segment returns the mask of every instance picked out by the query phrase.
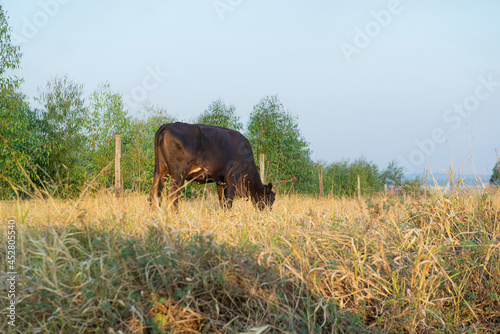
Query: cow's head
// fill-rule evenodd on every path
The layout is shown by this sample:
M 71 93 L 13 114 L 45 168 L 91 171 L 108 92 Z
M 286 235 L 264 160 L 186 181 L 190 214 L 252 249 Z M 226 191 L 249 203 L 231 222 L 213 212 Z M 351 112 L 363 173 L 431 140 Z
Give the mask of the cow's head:
M 275 199 L 276 192 L 274 191 L 272 183 L 268 183 L 267 185 L 264 185 L 264 197 L 262 201 L 258 203 L 258 207 L 261 211 L 262 210 L 268 205 L 271 210 Z

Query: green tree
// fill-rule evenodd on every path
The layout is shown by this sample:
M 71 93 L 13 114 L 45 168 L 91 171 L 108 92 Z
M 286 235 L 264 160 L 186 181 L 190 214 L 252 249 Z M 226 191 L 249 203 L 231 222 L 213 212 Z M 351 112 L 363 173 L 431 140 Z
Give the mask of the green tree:
M 265 156 L 267 161 L 269 161 L 267 175 L 269 181 L 279 181 L 293 179 L 296 183 L 296 190 L 302 192 L 311 192 L 318 188 L 313 181 L 315 173 L 313 164 L 310 158 L 310 150 L 307 143 L 301 134 L 298 126 L 297 119 L 289 114 L 284 108 L 277 96 L 267 96 L 256 105 L 251 113 L 247 131 L 247 136 L 252 145 L 255 157 L 259 157 L 262 152 Z M 261 162 L 257 161 L 257 165 Z
M 198 117 L 196 121 L 197 123 L 215 126 L 241 131 L 243 127 L 239 117 L 235 113 L 235 107 L 232 105 L 227 105 L 220 99 L 212 102 L 204 112 Z
M 370 196 L 382 189 L 381 176 L 378 167 L 373 162 L 368 162 L 365 158 L 361 157 L 353 162 L 346 161 L 346 160 L 333 163 L 325 168 L 324 173 L 324 178 L 325 192 L 338 196 L 357 196 L 357 177 L 360 176 L 361 190 L 362 194 Z
M 47 169 L 52 148 L 46 136 L 46 124 L 37 118 L 35 112 L 31 110 L 24 95 L 14 92 L 10 88 L 0 89 L 0 139 L 0 198 L 6 198 L 13 194 L 11 186 L 30 185 L 31 183 L 26 179 L 25 172 L 31 181 L 38 186 L 45 175 L 37 168 Z
M 41 118 L 47 125 L 48 140 L 53 144 L 54 151 L 50 158 L 52 167 L 55 171 L 53 177 L 59 184 L 65 187 L 60 191 L 71 192 L 77 192 L 84 182 L 86 178 L 86 168 L 84 159 L 81 158 L 86 156 L 86 133 L 87 117 L 88 111 L 84 104 L 83 91 L 83 85 L 74 83 L 66 76 L 62 77 L 56 77 L 48 82 L 45 90 L 39 89 L 40 95 L 36 100 L 42 105 Z
M 395 185 L 401 185 L 401 184 L 404 180 L 404 176 L 403 167 L 398 166 L 397 161 L 393 161 L 389 163 L 387 169 L 382 172 L 381 176 L 381 180 L 382 184 Z
M 492 175 L 490 179 L 490 184 L 493 185 L 499 186 L 500 184 L 500 160 L 499 160 L 494 167 Z
M 14 194 L 10 185 L 17 186 L 27 181 L 23 169 L 34 182 L 38 183 L 37 172 L 37 166 L 43 166 L 47 163 L 50 150 L 45 140 L 44 125 L 37 117 L 36 113 L 30 109 L 25 96 L 17 91 L 22 83 L 22 79 L 9 75 L 9 71 L 19 68 L 22 55 L 18 47 L 11 45 L 11 34 L 5 13 L 0 5 L 0 137 L 0 198 L 7 198 Z
M 98 186 L 108 187 L 114 185 L 114 168 L 110 167 L 115 157 L 115 135 L 120 133 L 122 144 L 122 156 L 126 152 L 127 148 L 132 142 L 132 136 L 130 127 L 131 119 L 124 107 L 122 96 L 117 93 L 112 91 L 109 83 L 103 83 L 91 94 L 89 99 L 90 103 L 87 112 L 87 120 L 85 124 L 86 146 L 86 157 L 88 167 L 87 170 L 94 176 L 100 173 L 98 180 Z M 108 167 L 102 174 L 101 171 L 108 166 Z M 124 176 L 128 175 L 123 173 Z
M 145 104 L 140 113 L 140 117 L 132 120 L 130 126 L 130 135 L 131 133 L 130 143 L 127 147 L 127 151 L 124 157 L 124 169 L 127 176 L 124 180 L 124 186 L 134 188 L 140 191 L 149 190 L 154 174 L 154 163 L 155 159 L 154 142 L 155 134 L 161 125 L 169 123 L 175 122 L 175 118 L 168 114 L 168 112 L 162 107 Z
M 1 5 L 0 6 L 0 89 L 5 90 L 9 89 L 12 91 L 18 89 L 23 81 L 16 77 L 8 76 L 8 71 L 20 68 L 20 61 L 22 54 L 19 47 L 12 45 L 11 38 L 11 30 L 8 24 L 6 15 Z

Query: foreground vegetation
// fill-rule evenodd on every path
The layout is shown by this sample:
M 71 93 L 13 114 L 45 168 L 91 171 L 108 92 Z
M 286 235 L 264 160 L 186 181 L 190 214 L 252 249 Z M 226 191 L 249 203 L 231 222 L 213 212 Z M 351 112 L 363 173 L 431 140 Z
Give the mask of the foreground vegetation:
M 496 191 L 484 192 L 465 192 L 456 195 L 428 194 L 426 198 L 378 197 L 360 202 L 353 199 L 280 196 L 272 211 L 258 212 L 246 201 L 238 200 L 231 212 L 220 211 L 216 197 L 203 191 L 196 199 L 181 201 L 179 211 L 171 215 L 151 213 L 143 194 L 130 193 L 116 199 L 111 192 L 103 192 L 73 200 L 39 199 L 24 201 L 0 202 L 0 220 L 5 230 L 9 219 L 15 219 L 17 229 L 17 307 L 15 332 L 24 333 L 238 333 L 402 333 L 440 332 L 445 333 L 494 333 L 500 330 L 500 193 Z M 0 300 L 4 306 L 8 302 L 5 281 L 2 277 Z M 0 251 L 0 267 L 7 268 L 7 254 L 4 246 Z M 0 323 L 0 332 L 5 333 L 13 329 L 3 319 Z M 0 317 L 6 320 L 7 310 L 1 306 Z M 6 233 L 2 232 L 0 242 L 6 245 Z

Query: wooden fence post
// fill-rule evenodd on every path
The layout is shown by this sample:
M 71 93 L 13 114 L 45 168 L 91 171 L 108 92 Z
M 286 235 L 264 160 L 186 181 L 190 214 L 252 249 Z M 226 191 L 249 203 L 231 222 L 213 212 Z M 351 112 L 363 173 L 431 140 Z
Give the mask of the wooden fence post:
M 323 179 L 323 170 L 321 169 L 318 170 L 319 180 L 319 185 L 320 197 L 324 197 Z
M 361 200 L 361 188 L 360 175 L 357 175 L 357 188 L 358 196 L 358 200 Z
M 121 135 L 115 135 L 115 193 L 116 197 L 119 197 L 121 192 L 121 169 L 120 165 L 121 159 Z
M 260 177 L 263 184 L 264 182 L 264 185 L 266 181 L 265 178 L 265 155 L 261 153 L 260 156 Z

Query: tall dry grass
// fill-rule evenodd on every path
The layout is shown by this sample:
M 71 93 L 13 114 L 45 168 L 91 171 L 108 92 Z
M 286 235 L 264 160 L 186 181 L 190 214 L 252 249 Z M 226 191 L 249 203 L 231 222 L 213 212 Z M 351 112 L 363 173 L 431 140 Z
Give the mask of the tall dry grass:
M 426 198 L 380 197 L 362 200 L 331 198 L 320 199 L 303 196 L 279 196 L 272 211 L 257 212 L 247 201 L 237 200 L 230 212 L 221 211 L 215 196 L 208 194 L 195 200 L 182 200 L 175 214 L 151 213 L 145 196 L 131 193 L 116 199 L 110 191 L 94 195 L 85 195 L 76 200 L 36 199 L 19 202 L 0 202 L 0 220 L 5 227 L 8 219 L 16 220 L 18 231 L 17 249 L 18 295 L 16 331 L 22 333 L 352 333 L 374 332 L 401 333 L 459 333 L 500 332 L 500 195 L 499 191 L 469 192 L 448 196 L 438 193 L 428 194 Z M 5 319 L 6 283 L 3 277 L 0 282 L 1 319 Z M 0 272 L 7 268 L 6 249 L 0 251 Z M 0 333 L 13 328 L 0 321 Z M 6 245 L 6 233 L 2 233 L 1 243 Z

